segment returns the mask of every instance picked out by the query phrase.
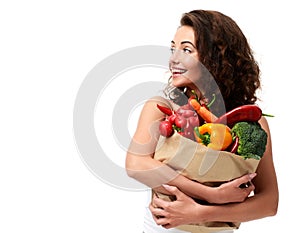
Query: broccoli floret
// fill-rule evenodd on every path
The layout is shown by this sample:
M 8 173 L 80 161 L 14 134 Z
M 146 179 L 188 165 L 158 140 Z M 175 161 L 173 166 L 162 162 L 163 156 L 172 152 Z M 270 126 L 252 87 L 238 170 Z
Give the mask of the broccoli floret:
M 233 126 L 231 132 L 232 130 L 233 135 L 238 137 L 239 139 L 239 145 L 237 150 L 237 154 L 242 156 L 246 159 L 247 158 L 261 159 L 265 151 L 267 142 L 267 134 L 264 129 L 262 129 L 259 123 L 255 122 L 238 122 Z

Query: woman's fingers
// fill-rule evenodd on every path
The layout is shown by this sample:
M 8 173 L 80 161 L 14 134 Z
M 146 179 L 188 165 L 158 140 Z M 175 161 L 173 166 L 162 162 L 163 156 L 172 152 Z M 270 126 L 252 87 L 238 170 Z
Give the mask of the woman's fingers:
M 164 209 L 165 209 L 169 206 L 167 205 L 170 205 L 170 202 L 166 201 L 163 200 L 155 196 L 152 201 L 153 208 L 154 207 Z
M 240 195 L 237 195 L 237 197 L 239 196 L 236 201 L 238 202 L 242 202 L 249 196 L 251 192 L 255 190 L 255 187 L 251 181 L 246 182 L 248 183 L 244 183 L 238 186 L 237 191 L 238 192 L 240 192 Z
M 236 187 L 243 187 L 243 185 L 247 186 L 248 183 L 248 187 L 251 181 L 256 175 L 256 173 L 250 173 L 252 174 L 248 174 L 236 179 L 233 181 L 232 181 Z
M 169 224 L 169 219 L 167 218 L 168 214 L 165 210 L 159 207 L 157 207 L 154 203 L 149 205 L 149 208 L 152 214 L 153 218 L 157 225 L 162 225 L 160 226 L 167 227 Z M 152 200 L 156 199 L 160 200 L 160 199 L 156 197 Z M 159 204 L 159 201 L 156 200 L 155 202 L 157 203 L 158 202 Z
M 164 188 L 172 195 L 176 196 L 176 200 L 183 200 L 185 198 L 185 194 L 183 193 L 176 187 L 175 186 L 163 185 Z M 155 196 L 153 198 L 152 204 L 153 202 L 153 206 L 158 207 L 156 208 L 168 209 L 169 205 L 170 207 L 170 203 L 169 201 L 165 201 Z
M 255 188 L 255 187 L 251 181 L 256 175 L 256 173 L 251 173 L 253 174 L 248 174 L 241 177 L 233 180 L 229 182 L 222 184 L 219 188 L 220 191 L 219 198 L 215 203 L 221 204 L 235 202 L 243 202 Z
M 246 196 L 249 196 L 250 193 L 255 190 L 255 187 L 251 181 L 249 181 L 249 182 L 239 187 L 242 189 L 243 189 L 244 192 L 247 193 Z
M 150 205 L 149 208 L 152 214 L 157 218 L 159 218 L 167 216 L 167 212 L 163 209 L 158 207 L 154 207 L 153 205 Z
M 172 186 L 164 184 L 162 186 L 169 192 L 175 196 L 176 196 L 176 200 L 180 200 L 184 198 L 185 196 L 185 194 L 180 191 L 176 186 Z

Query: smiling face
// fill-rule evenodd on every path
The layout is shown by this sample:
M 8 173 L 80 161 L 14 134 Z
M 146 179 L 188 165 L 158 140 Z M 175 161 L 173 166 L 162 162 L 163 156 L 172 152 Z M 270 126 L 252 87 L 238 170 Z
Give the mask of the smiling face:
M 172 85 L 176 87 L 186 87 L 191 90 L 193 89 L 195 90 L 198 83 L 201 75 L 199 61 L 199 55 L 195 43 L 195 37 L 193 28 L 189 26 L 180 26 L 176 32 L 174 38 L 171 42 L 171 50 L 172 54 L 170 58 L 169 65 L 170 70 L 172 74 Z

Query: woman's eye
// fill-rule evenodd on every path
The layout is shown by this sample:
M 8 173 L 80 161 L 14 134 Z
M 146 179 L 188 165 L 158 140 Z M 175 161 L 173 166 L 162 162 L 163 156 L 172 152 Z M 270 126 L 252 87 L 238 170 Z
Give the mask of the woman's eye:
M 188 53 L 189 54 L 193 52 L 189 49 L 187 48 L 186 48 L 183 49 L 184 53 Z
M 187 54 L 193 53 L 192 52 L 192 50 L 188 48 L 186 48 L 182 49 L 183 52 Z M 172 47 L 171 46 L 170 50 L 172 54 L 174 53 L 176 49 Z

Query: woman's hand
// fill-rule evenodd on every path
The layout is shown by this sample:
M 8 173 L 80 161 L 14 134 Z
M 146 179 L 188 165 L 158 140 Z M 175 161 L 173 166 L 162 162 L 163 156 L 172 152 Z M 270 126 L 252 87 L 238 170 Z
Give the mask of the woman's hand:
M 171 202 L 169 201 L 165 201 L 154 196 L 153 200 L 149 207 L 155 221 L 159 225 L 161 225 L 166 228 L 170 228 L 185 224 L 191 224 L 195 223 L 199 224 L 205 221 L 205 207 L 197 203 L 190 197 L 182 192 L 175 186 L 163 185 L 163 186 L 170 194 L 176 196 L 176 201 Z M 237 202 L 243 202 L 255 188 L 251 181 L 256 175 L 255 173 L 251 174 L 248 174 L 229 182 L 223 184 L 216 188 L 212 188 L 216 192 L 209 197 L 207 197 L 207 201 L 211 203 L 217 204 L 221 204 Z
M 152 202 L 149 207 L 150 210 L 156 223 L 157 224 L 162 226 L 167 229 L 175 227 L 180 225 L 198 223 L 204 222 L 201 216 L 206 216 L 202 212 L 200 217 L 200 211 L 195 211 L 200 208 L 206 208 L 198 204 L 191 198 L 182 192 L 175 186 L 163 185 L 166 190 L 172 195 L 176 196 L 176 201 L 171 202 L 169 201 L 165 201 L 155 196 Z
M 243 202 L 250 194 L 255 188 L 252 182 L 251 181 L 256 175 L 256 173 L 251 173 L 253 174 L 248 174 L 236 179 L 229 182 L 227 182 L 219 186 L 220 187 L 213 188 L 212 195 L 209 195 L 206 199 L 209 203 L 216 204 L 221 204 L 239 202 Z

